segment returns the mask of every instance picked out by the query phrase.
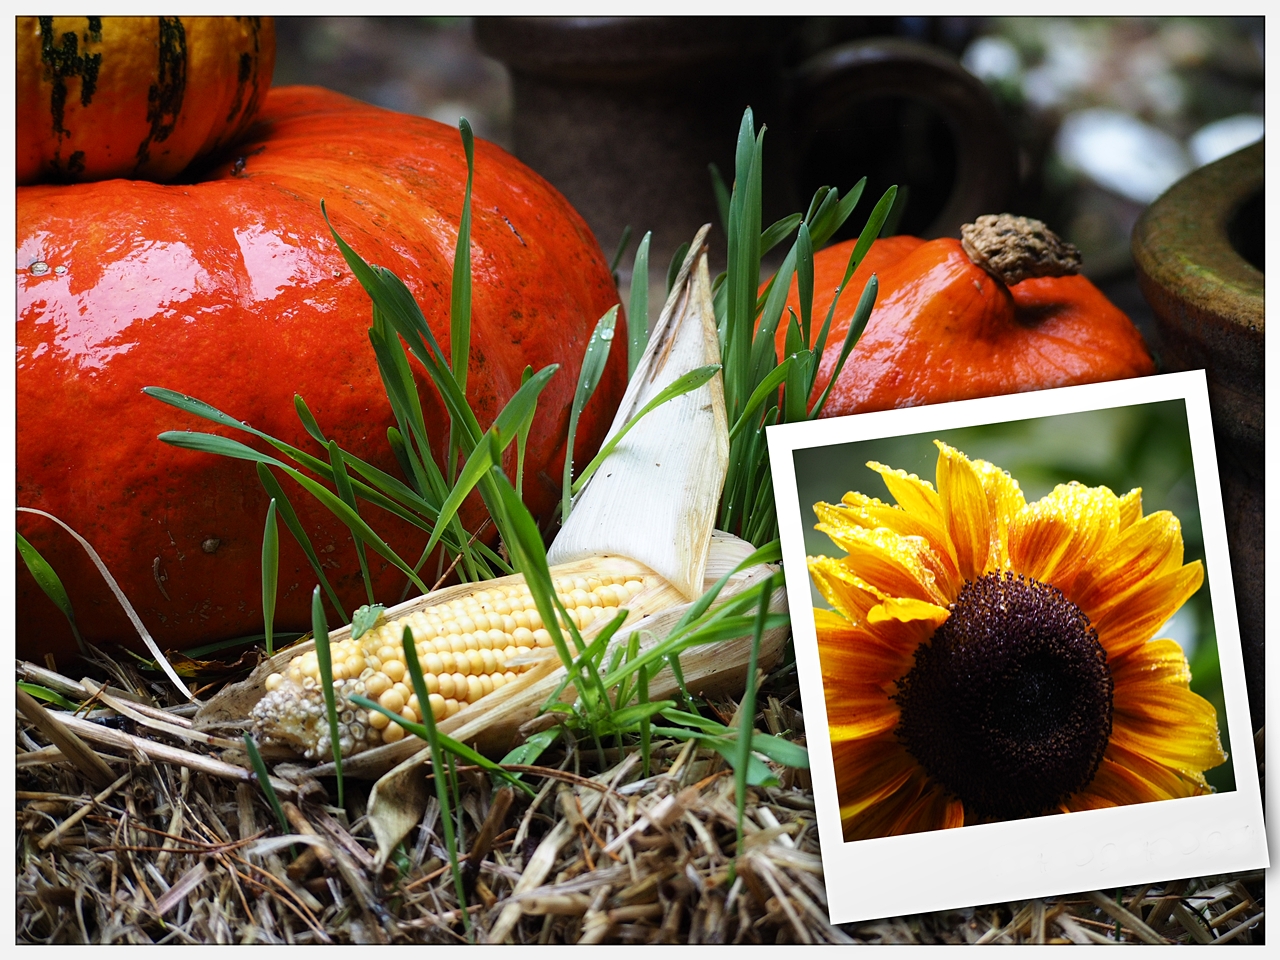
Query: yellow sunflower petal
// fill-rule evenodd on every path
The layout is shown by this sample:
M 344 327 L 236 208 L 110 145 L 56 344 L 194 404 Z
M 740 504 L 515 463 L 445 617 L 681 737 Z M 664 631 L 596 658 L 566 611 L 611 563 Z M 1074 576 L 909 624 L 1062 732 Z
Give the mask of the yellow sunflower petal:
M 880 474 L 890 494 L 900 507 L 923 523 L 930 525 L 941 531 L 945 531 L 941 499 L 931 483 L 903 470 L 892 468 L 874 461 L 869 461 L 866 466 Z
M 1009 531 L 1009 558 L 1013 570 L 1060 589 L 1069 597 L 1075 579 L 1105 544 L 1116 535 L 1119 527 L 1119 499 L 1107 487 L 1088 487 L 1073 481 L 1069 484 L 1059 485 L 1048 495 L 1024 507 L 1012 521 Z
M 1199 588 L 1203 581 L 1203 566 L 1198 560 L 1164 575 L 1151 578 L 1125 595 L 1123 600 L 1093 622 L 1100 642 L 1111 658 L 1122 656 L 1154 636 L 1156 632 Z
M 1097 556 L 1075 581 L 1070 597 L 1094 622 L 1124 600 L 1127 595 L 1151 578 L 1164 575 L 1181 567 L 1183 560 L 1183 543 L 1179 520 L 1169 511 L 1159 511 L 1134 522 L 1100 551 Z
M 889 698 L 881 688 L 873 684 L 856 682 L 847 676 L 829 674 L 824 670 L 823 684 L 826 695 L 829 733 L 833 743 L 865 739 L 893 731 L 898 724 L 900 715 L 898 704 Z
M 955 550 L 959 575 L 966 580 L 972 580 L 984 574 L 991 541 L 991 520 L 987 496 L 982 483 L 982 477 L 965 454 L 935 439 L 939 452 L 937 467 L 938 488 L 947 531 Z
M 889 799 L 920 771 L 919 766 L 890 733 L 876 739 L 840 741 L 833 744 L 833 763 L 836 776 L 841 818 L 848 840 L 850 824 L 871 808 Z M 912 797 L 906 797 L 908 804 Z
M 950 829 L 963 826 L 965 817 L 963 804 L 940 787 L 931 786 L 922 790 L 917 799 L 898 815 L 889 827 L 886 836 L 897 836 L 941 829 Z
M 1228 758 L 1221 748 L 1216 711 L 1208 701 L 1191 691 L 1188 686 L 1189 671 L 1171 651 L 1172 641 L 1162 640 L 1143 645 L 1128 655 L 1124 670 L 1112 674 L 1115 682 L 1111 744 L 1185 774 L 1196 776 L 1223 763 Z
M 873 804 L 864 807 L 845 816 L 846 809 L 842 808 L 842 822 L 846 841 L 854 841 L 892 835 L 894 825 L 913 811 L 921 796 L 932 787 L 924 774 L 917 766 L 907 778 L 891 793 L 880 798 Z
M 1180 645 L 1172 639 L 1156 639 L 1140 645 L 1123 654 L 1109 660 L 1109 665 L 1115 687 L 1122 688 L 1134 683 L 1151 682 L 1166 682 L 1189 689 L 1191 675 L 1187 659 Z
M 1124 530 L 1142 518 L 1141 488 L 1135 488 L 1119 498 L 1120 516 L 1120 530 Z
M 1026 504 L 1025 498 L 1016 479 L 1000 468 L 984 460 L 972 460 L 972 465 L 981 481 L 988 500 L 988 511 L 991 521 L 989 529 L 990 542 L 983 572 L 1008 569 L 1008 544 L 1008 534 L 1010 523 Z
M 1070 797 L 1063 806 L 1068 811 L 1078 811 L 1147 802 L 1169 798 L 1165 793 L 1131 770 L 1109 759 L 1104 757 L 1092 781 L 1086 789 Z
M 881 597 L 871 590 L 867 584 L 852 574 L 840 559 L 819 556 L 806 558 L 810 574 L 817 589 L 826 601 L 848 620 L 854 623 L 863 623 L 870 608 L 881 602 Z
M 939 587 L 932 565 L 923 558 L 931 552 L 927 541 L 917 537 L 905 537 L 885 528 L 870 530 L 850 525 L 842 525 L 836 528 L 820 523 L 815 527 L 829 536 L 847 555 L 841 562 L 855 575 L 889 596 L 926 600 L 944 605 L 950 601 Z
M 840 520 L 868 529 L 884 527 L 903 535 L 927 537 L 931 531 L 928 525 L 901 508 L 856 491 L 850 491 L 843 496 L 840 505 L 821 502 L 814 504 L 814 509 L 820 521 L 833 524 Z
M 960 584 L 952 547 L 945 531 L 940 524 L 919 517 L 898 506 L 889 504 L 855 491 L 844 494 L 840 505 L 818 503 L 813 506 L 820 521 L 834 527 L 843 521 L 868 529 L 886 528 L 903 536 L 923 539 L 931 549 L 920 552 L 921 560 L 927 564 L 941 583 L 943 592 L 950 594 L 958 592 Z
M 891 621 L 900 621 L 904 622 L 925 621 L 933 628 L 940 626 L 951 615 L 947 608 L 921 600 L 889 598 L 871 609 L 867 615 L 867 622 L 872 625 Z
M 1202 773 L 1193 772 L 1185 774 L 1161 764 L 1141 754 L 1127 749 L 1115 743 L 1110 743 L 1104 759 L 1124 767 L 1151 785 L 1151 789 L 1159 793 L 1160 799 L 1202 795 L 1212 791 Z

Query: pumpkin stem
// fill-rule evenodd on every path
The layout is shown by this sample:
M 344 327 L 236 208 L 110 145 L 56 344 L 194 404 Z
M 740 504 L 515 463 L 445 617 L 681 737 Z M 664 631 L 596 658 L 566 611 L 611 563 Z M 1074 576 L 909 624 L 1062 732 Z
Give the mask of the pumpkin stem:
M 1061 239 L 1039 220 L 1007 214 L 979 216 L 976 221 L 961 227 L 961 245 L 970 259 L 1008 287 L 1025 279 L 1037 277 L 1060 277 L 1077 273 L 1081 263 L 1080 251 L 1073 245 Z

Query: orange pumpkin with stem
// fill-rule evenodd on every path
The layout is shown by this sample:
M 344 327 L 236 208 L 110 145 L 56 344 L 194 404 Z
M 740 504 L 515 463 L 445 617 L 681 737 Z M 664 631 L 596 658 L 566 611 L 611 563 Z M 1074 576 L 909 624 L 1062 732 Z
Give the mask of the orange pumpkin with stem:
M 1154 373 L 1154 364 L 1136 327 L 1088 279 L 1075 273 L 1080 256 L 1037 221 L 1005 215 L 981 218 L 964 228 L 962 240 L 944 238 L 928 241 L 899 235 L 875 241 L 839 301 L 810 402 L 816 400 L 831 378 L 861 290 L 872 274 L 878 275 L 879 293 L 867 325 L 836 381 L 822 415 L 832 416 L 1140 376 Z M 814 326 L 818 326 L 827 313 L 855 242 L 851 240 L 822 250 L 814 256 Z M 797 283 L 793 279 L 787 304 L 799 313 Z M 785 324 L 780 324 L 776 338 L 780 356 L 785 344 Z
M 17 195 L 17 502 L 63 518 L 96 548 L 162 647 L 171 648 L 262 632 L 260 557 L 268 501 L 251 464 L 160 444 L 158 433 L 185 428 L 251 438 L 190 417 L 141 394 L 146 385 L 180 390 L 324 459 L 328 453 L 307 436 L 294 412 L 295 393 L 305 400 L 328 438 L 393 475 L 402 475 L 386 441 L 393 420 L 369 341 L 370 301 L 338 251 L 319 209 L 324 198 L 335 228 L 362 256 L 404 278 L 448 356 L 450 277 L 468 167 L 456 128 L 384 110 L 317 88 L 272 89 L 258 121 L 232 153 L 192 182 L 164 185 L 132 180 L 19 188 Z M 584 351 L 596 321 L 618 298 L 606 260 L 585 223 L 550 185 L 498 147 L 477 141 L 471 243 L 474 289 L 468 400 L 485 428 L 520 385 L 525 366 L 561 365 L 540 398 L 525 460 L 525 498 L 534 514 L 549 515 L 558 495 L 568 416 Z M 21 514 L 17 526 L 63 578 L 87 640 L 140 643 L 80 547 L 48 521 Z M 348 528 L 298 487 L 281 479 L 348 613 L 367 599 Z M 69 626 L 23 568 L 18 577 L 18 652 L 22 657 L 75 651 Z M 309 629 L 313 570 L 282 524 L 277 630 Z M 579 420 L 575 457 L 583 463 L 600 443 L 625 384 L 625 351 L 614 349 L 598 390 Z M 429 534 L 362 502 L 362 513 L 400 556 L 416 562 Z M 442 404 L 413 360 L 437 462 L 448 436 Z M 384 603 L 399 600 L 405 576 L 370 550 L 376 598 Z M 476 530 L 483 512 L 478 505 L 462 514 L 468 530 Z

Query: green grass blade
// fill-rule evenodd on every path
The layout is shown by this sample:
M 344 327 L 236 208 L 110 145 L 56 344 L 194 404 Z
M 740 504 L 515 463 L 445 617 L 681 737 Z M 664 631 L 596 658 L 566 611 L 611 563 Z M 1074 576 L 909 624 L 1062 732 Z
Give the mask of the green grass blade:
M 761 593 L 770 594 L 782 584 L 782 575 L 779 571 L 726 601 L 721 606 L 673 631 L 665 638 L 647 649 L 634 660 L 623 664 L 617 671 L 601 679 L 606 686 L 612 686 L 619 682 L 624 674 L 633 672 L 640 667 L 656 663 L 673 654 L 694 646 L 744 636 L 751 628 L 751 620 L 743 617 L 743 612 L 752 608 L 757 602 Z M 786 614 L 770 614 L 767 629 L 788 624 L 789 620 Z
M 878 293 L 878 277 L 873 274 L 866 284 L 850 324 L 836 364 L 829 380 L 821 395 L 814 405 L 809 416 L 812 420 L 820 415 L 844 365 L 866 327 Z
M 279 799 L 271 782 L 268 769 L 250 733 L 246 730 L 243 734 L 247 755 L 263 791 L 276 817 L 282 833 L 289 834 L 289 826 Z
M 612 344 L 618 309 L 616 304 L 606 312 L 597 323 L 586 348 L 570 412 L 567 443 L 562 483 L 562 523 L 567 521 L 571 510 L 572 492 L 573 457 L 578 421 L 584 407 L 594 393 L 603 374 Z
M 816 224 L 819 220 L 831 206 L 835 202 L 832 195 L 838 192 L 828 185 L 824 185 L 816 190 L 806 213 L 803 218 L 805 222 L 811 225 Z
M 277 502 L 273 497 L 269 504 L 264 527 L 261 566 L 262 594 L 265 648 L 269 656 L 274 653 L 274 618 L 277 600 L 278 586 L 279 551 L 279 538 L 277 518 Z
M 609 265 L 610 272 L 615 275 L 615 286 L 617 282 L 616 272 L 623 256 L 629 245 L 632 234 L 632 227 L 628 223 L 624 227 L 617 246 Z
M 507 753 L 499 762 L 499 766 L 518 765 L 532 765 L 559 736 L 559 729 L 552 728 L 533 734 L 523 743 L 517 746 Z M 520 774 L 513 775 L 517 780 Z
M 749 383 L 758 383 L 777 362 L 775 334 L 785 307 L 798 253 L 798 240 L 788 253 L 770 283 L 761 308 L 760 321 L 754 335 L 751 347 Z
M 762 233 L 760 241 L 760 255 L 764 256 L 787 237 L 802 221 L 800 214 L 794 213 L 779 220 L 773 224 Z
M 496 435 L 498 446 L 495 450 L 495 455 L 499 456 L 518 435 L 523 426 L 531 422 L 539 397 L 551 378 L 559 369 L 559 364 L 550 364 L 537 373 L 522 379 L 522 384 L 504 406 L 495 419 L 490 432 Z
M 630 418 L 618 432 L 611 437 L 582 472 L 572 486 L 571 493 L 576 495 L 613 450 L 633 427 L 645 416 L 661 405 L 679 396 L 697 389 L 714 377 L 715 373 L 722 368 L 717 364 L 710 364 L 690 371 L 673 381 L 651 399 L 643 408 Z
M 558 622 L 556 601 L 542 537 L 533 518 L 498 468 L 490 473 L 496 495 L 496 508 L 492 514 L 513 560 L 513 566 L 524 575 L 545 629 L 549 632 L 561 661 L 565 666 L 584 704 L 594 707 L 594 692 L 585 682 L 580 672 L 574 669 L 574 662 Z
M 375 306 L 373 312 L 374 322 L 367 333 L 376 357 L 381 380 L 401 434 L 412 457 L 408 459 L 408 466 L 413 472 L 406 472 L 406 477 L 414 481 L 422 493 L 442 500 L 446 485 L 430 454 L 428 435 L 419 394 L 409 364 L 405 348 L 400 338 L 386 320 L 383 312 Z
M 751 756 L 751 746 L 754 727 L 756 692 L 756 677 L 759 659 L 759 651 L 769 610 L 770 593 L 762 592 L 753 633 L 744 695 L 739 707 L 739 727 L 736 747 L 735 782 L 738 851 L 743 851 L 743 820 L 745 811 L 748 762 Z
M 680 269 L 688 253 L 689 247 L 689 242 L 685 241 L 675 251 L 669 264 L 667 273 L 666 290 L 666 296 L 669 297 L 670 293 Z
M 713 192 L 716 202 L 722 229 L 727 233 L 729 220 L 730 198 L 729 190 L 726 185 L 718 165 L 713 162 L 708 164 L 709 173 L 711 178 Z
M 750 393 L 748 364 L 755 324 L 755 307 L 759 282 L 762 157 L 764 128 L 758 135 L 753 135 L 753 117 L 749 108 L 744 114 L 737 144 L 735 181 L 731 198 L 728 238 L 727 318 L 724 349 L 726 410 L 731 419 L 737 419 L 742 403 Z
M 258 455 L 251 459 L 258 459 L 259 463 L 269 462 L 286 473 L 351 529 L 354 537 L 372 548 L 408 576 L 423 593 L 429 592 L 429 588 L 419 579 L 417 575 L 382 539 L 359 514 L 339 497 L 313 479 L 282 463 Z M 191 439 L 205 435 L 177 433 L 178 437 L 188 439 L 175 445 L 193 448 Z M 212 437 L 215 442 L 226 438 Z
M 327 462 L 245 423 L 238 421 L 208 404 L 164 388 L 146 387 L 144 393 L 169 405 L 188 413 L 257 437 L 291 458 L 305 468 L 314 471 L 326 479 L 330 478 L 330 468 Z
M 295 410 L 307 433 L 322 446 L 327 446 L 327 442 L 314 416 L 301 395 L 295 394 L 294 399 Z
M 647 345 L 649 337 L 649 304 L 648 300 L 650 232 L 646 232 L 637 249 L 633 264 L 627 317 L 628 329 L 628 378 L 632 375 Z
M 143 388 L 143 393 L 175 408 L 230 428 L 249 432 L 259 436 L 266 436 L 242 421 L 236 420 L 208 403 L 167 388 L 149 386 Z
M 302 549 L 326 594 L 344 622 L 348 619 L 347 614 L 325 575 L 318 557 L 290 502 L 279 483 L 266 465 L 260 462 L 256 467 L 259 479 L 270 498 L 277 503 L 278 513 Z
M 650 777 L 651 765 L 651 740 L 652 732 L 650 719 L 646 718 L 641 721 L 640 732 L 643 777 Z M 636 675 L 638 701 L 643 702 L 649 702 L 649 671 L 645 668 L 641 668 Z M 634 659 L 638 650 L 638 637 L 635 651 L 629 651 L 629 658 Z
M 17 547 L 27 568 L 42 590 L 59 609 L 67 619 L 81 653 L 88 653 L 88 648 L 79 631 L 73 608 L 66 590 L 57 574 L 36 548 L 15 530 Z
M 890 186 L 882 196 L 873 209 L 860 235 L 850 259 L 850 266 L 847 270 L 844 283 L 846 283 L 863 259 L 873 243 L 882 233 L 883 228 L 887 225 L 886 219 L 900 189 L 896 186 Z
M 661 713 L 675 706 L 675 700 L 661 700 L 637 704 L 612 711 L 607 720 L 609 732 L 627 732 L 630 728 L 635 727 Z
M 788 374 L 784 394 L 784 422 L 795 422 L 806 419 L 808 414 L 808 395 L 806 391 L 808 369 L 814 358 L 812 352 L 806 349 L 802 349 L 792 355 L 794 363 Z
M 821 249 L 849 218 L 860 199 L 866 184 L 865 176 L 837 203 L 824 205 L 824 209 L 813 218 L 806 218 L 811 225 L 813 249 Z M 831 197 L 835 195 L 833 190 Z
M 23 690 L 33 697 L 55 705 L 70 712 L 74 712 L 78 709 L 78 705 L 74 703 L 61 694 L 44 686 L 26 681 L 17 681 L 16 684 L 18 688 Z
M 485 440 L 475 447 L 463 467 L 454 486 L 442 507 L 440 517 L 424 550 L 424 556 L 429 555 L 440 541 L 447 525 L 452 521 L 463 502 L 483 477 L 497 462 L 496 444 L 493 433 L 485 434 Z
M 803 346 L 807 348 L 810 344 L 812 310 L 814 287 L 814 247 L 808 226 L 802 223 L 798 232 L 796 266 L 797 290 L 800 308 L 800 325 Z
M 358 516 L 358 510 L 350 480 L 345 467 L 342 453 L 335 439 L 328 443 L 328 449 L 333 472 L 333 476 L 338 495 L 347 508 Z M 370 604 L 375 603 L 375 598 L 364 545 L 356 530 L 352 528 L 354 545 L 366 590 L 367 599 Z
M 662 726 L 654 726 L 654 733 L 682 741 L 689 740 L 696 740 L 703 745 L 716 751 L 735 769 L 738 760 L 736 739 L 716 736 L 687 729 Z M 777 786 L 779 781 L 766 765 L 753 755 L 749 755 L 746 770 L 746 785 L 754 787 Z
M 464 451 L 469 452 L 483 433 L 469 405 L 461 388 L 411 293 L 401 280 L 387 269 L 371 267 L 346 243 L 330 224 L 330 231 L 348 265 L 393 329 L 403 338 L 410 350 L 424 366 L 445 405 Z M 321 209 L 328 224 L 328 217 L 322 200 Z
M 516 436 L 517 452 L 515 487 L 518 496 L 523 500 L 523 475 L 528 436 L 530 432 L 536 407 L 536 401 L 518 427 Z M 522 374 L 521 385 L 527 384 L 533 375 L 532 365 L 526 365 Z
M 459 128 L 467 165 L 467 177 L 453 266 L 450 308 L 451 368 L 458 385 L 465 396 L 467 386 L 471 327 L 472 289 L 470 245 L 472 214 L 472 193 L 474 173 L 474 138 L 469 122 L 464 118 L 459 119 Z
M 334 763 L 339 807 L 345 806 L 341 750 L 333 678 L 329 634 L 320 596 L 322 589 L 318 585 L 313 589 L 312 604 L 312 623 L 314 643 L 331 741 L 331 751 Z
M 770 396 L 772 396 L 779 386 L 788 375 L 795 361 L 795 357 L 788 357 L 777 366 L 758 384 L 745 405 L 741 414 L 728 434 L 731 441 L 747 426 L 759 426 L 752 423 L 752 416 Z
M 433 711 L 418 659 L 412 629 L 406 625 L 402 637 L 402 647 L 405 661 L 410 673 L 412 686 L 419 701 L 420 710 L 429 746 L 437 798 L 441 808 L 441 820 L 454 881 L 455 892 L 466 930 L 470 930 L 469 913 L 466 908 L 466 897 L 458 857 L 450 809 L 451 805 L 445 780 L 440 739 L 436 729 Z
M 898 192 L 894 203 L 885 220 L 880 236 L 890 236 L 896 233 L 909 201 L 909 185 L 904 184 Z

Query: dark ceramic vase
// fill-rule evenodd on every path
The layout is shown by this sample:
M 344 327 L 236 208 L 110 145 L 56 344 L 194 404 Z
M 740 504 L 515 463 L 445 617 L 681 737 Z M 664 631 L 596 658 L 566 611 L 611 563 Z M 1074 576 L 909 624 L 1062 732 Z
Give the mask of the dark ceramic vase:
M 746 106 L 752 107 L 757 129 L 767 124 L 763 188 L 765 222 L 805 208 L 814 188 L 828 183 L 846 192 L 860 176 L 869 175 L 868 191 L 851 221 L 861 224 L 880 190 L 909 178 L 905 163 L 875 155 L 876 144 L 889 140 L 910 153 L 918 172 L 904 227 L 925 236 L 956 234 L 962 222 L 1006 208 L 1017 185 L 1016 150 L 997 105 L 984 86 L 944 52 L 921 43 L 875 36 L 842 43 L 809 56 L 795 56 L 803 18 L 715 17 L 478 17 L 474 29 L 481 49 L 504 62 L 511 72 L 514 104 L 513 147 L 517 156 L 556 186 L 584 216 L 604 250 L 611 253 L 625 227 L 652 231 L 651 271 L 664 272 L 670 255 L 705 223 L 713 223 L 712 260 L 725 248 L 707 164 L 715 162 L 727 183 L 732 183 L 735 138 Z M 901 117 L 921 113 L 916 130 L 898 131 Z M 879 113 L 865 109 L 876 100 L 889 102 Z M 921 110 L 899 109 L 903 101 Z
M 1190 174 L 1153 203 L 1135 226 L 1132 248 L 1139 284 L 1157 319 L 1156 352 L 1165 371 L 1205 369 L 1208 386 L 1253 727 L 1258 730 L 1265 720 L 1264 662 L 1264 503 L 1265 447 L 1264 424 L 1264 144 L 1260 142 Z

